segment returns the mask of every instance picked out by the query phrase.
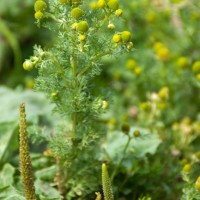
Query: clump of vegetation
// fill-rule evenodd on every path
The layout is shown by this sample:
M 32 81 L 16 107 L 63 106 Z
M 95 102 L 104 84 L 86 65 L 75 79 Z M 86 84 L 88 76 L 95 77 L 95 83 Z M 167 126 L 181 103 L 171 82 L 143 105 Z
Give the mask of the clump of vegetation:
M 28 1 L 13 0 L 11 4 L 5 0 L 0 0 L 0 44 L 0 64 L 1 82 L 13 87 L 15 90 L 0 86 L 0 113 L 0 177 L 0 199 L 12 198 L 22 200 L 28 199 L 107 200 L 117 199 L 122 200 L 150 200 L 154 199 L 173 200 L 177 199 L 186 200 L 200 200 L 200 186 L 199 169 L 200 155 L 199 151 L 200 131 L 199 102 L 200 58 L 198 52 L 200 45 L 200 14 L 199 10 L 200 4 L 198 0 L 171 0 L 167 1 L 155 0 L 122 1 L 110 0 L 41 0 Z M 36 44 L 32 53 L 32 45 Z M 13 58 L 7 57 L 13 54 Z

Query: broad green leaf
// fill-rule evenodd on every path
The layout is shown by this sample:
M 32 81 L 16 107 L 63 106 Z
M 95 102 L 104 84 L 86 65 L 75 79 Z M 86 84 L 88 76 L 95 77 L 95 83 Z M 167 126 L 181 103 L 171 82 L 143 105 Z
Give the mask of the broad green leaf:
M 60 200 L 62 199 L 58 191 L 50 185 L 50 183 L 45 182 L 39 179 L 36 179 L 35 183 L 36 193 L 39 195 L 40 199 L 45 200 L 51 200 L 55 199 L 56 200 Z
M 161 142 L 160 138 L 157 134 L 149 133 L 148 130 L 140 128 L 131 128 L 130 133 L 130 134 L 134 132 L 133 131 L 137 129 L 141 132 L 141 135 L 137 138 L 132 137 L 131 141 L 127 149 L 126 153 L 127 157 L 130 155 L 132 155 L 136 157 L 143 157 L 148 153 L 153 154 L 156 152 L 157 148 Z M 128 136 L 122 133 L 123 132 L 119 132 L 115 131 L 117 132 L 111 132 L 108 134 L 108 138 L 106 144 L 105 142 L 104 147 L 106 151 L 111 159 L 112 160 L 118 162 L 118 161 L 121 157 L 123 155 L 123 151 L 128 140 Z
M 26 200 L 24 196 L 23 196 L 12 186 L 5 186 L 7 187 L 0 188 L 0 200 Z
M 6 163 L 0 173 L 0 188 L 7 186 L 12 185 L 14 180 L 13 181 L 13 176 L 15 172 L 15 168 L 11 165 L 8 163 Z
M 30 121 L 36 121 L 39 115 L 52 116 L 51 114 L 52 108 L 46 99 L 44 95 L 44 94 L 28 90 L 22 91 L 24 90 L 12 90 L 8 88 L 4 87 L 0 87 L 0 105 L 4 105 L 0 107 L 0 114 L 1 112 L 0 119 L 0 123 L 4 122 L 8 122 L 19 121 L 19 105 L 23 102 L 25 102 L 26 106 L 26 110 L 27 120 Z
M 0 123 L 0 163 L 6 160 L 6 158 L 9 154 L 10 150 L 11 152 L 13 148 L 17 142 L 17 137 L 15 133 L 17 132 L 15 132 L 17 125 L 18 124 L 14 122 L 10 122 L 8 123 Z

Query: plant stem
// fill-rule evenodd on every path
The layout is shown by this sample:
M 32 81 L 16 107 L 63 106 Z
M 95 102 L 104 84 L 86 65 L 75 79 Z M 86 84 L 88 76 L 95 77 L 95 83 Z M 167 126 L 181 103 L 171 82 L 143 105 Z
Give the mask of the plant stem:
M 22 62 L 21 59 L 22 55 L 21 57 L 21 52 L 19 44 L 15 36 L 7 26 L 3 19 L 0 18 L 0 31 L 4 36 L 7 40 L 13 51 L 14 57 L 14 62 L 15 70 L 17 71 L 19 66 L 20 66 Z
M 52 61 L 55 66 L 56 66 L 60 73 L 62 77 L 66 87 L 69 88 L 70 88 L 70 87 L 66 79 L 65 74 L 60 64 L 52 54 L 48 52 L 44 52 L 43 54 L 44 56 L 48 56 Z
M 112 182 L 120 167 L 125 158 L 125 154 L 130 143 L 131 139 L 131 138 L 128 134 L 128 140 L 124 148 L 123 152 L 122 156 L 123 155 L 117 166 L 113 172 L 111 176 L 111 182 Z
M 76 41 L 73 34 L 72 35 L 71 40 L 72 38 L 72 43 L 74 44 L 73 48 L 72 46 L 72 52 L 70 60 L 71 65 L 72 69 L 73 81 L 73 85 L 75 91 L 78 85 L 77 82 L 78 84 L 77 79 L 77 57 L 75 51 L 75 50 L 74 46 L 75 46 L 76 46 Z M 72 130 L 74 137 L 76 134 L 77 118 L 77 113 L 76 111 L 77 107 L 76 109 L 77 105 L 76 107 L 76 101 L 73 102 L 75 111 L 72 114 Z

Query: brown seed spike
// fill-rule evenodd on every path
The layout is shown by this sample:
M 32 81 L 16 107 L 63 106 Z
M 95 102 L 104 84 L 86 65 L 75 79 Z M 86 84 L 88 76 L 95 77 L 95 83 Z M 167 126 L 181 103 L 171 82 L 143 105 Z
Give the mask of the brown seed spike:
M 22 182 L 25 194 L 26 200 L 37 200 L 36 193 L 35 195 L 34 181 L 32 173 L 32 167 L 29 152 L 28 140 L 27 131 L 26 118 L 25 109 L 25 105 L 23 102 L 20 106 L 20 121 L 19 128 L 20 126 L 19 135 L 20 133 L 19 138 L 20 164 L 20 171 L 22 179 Z

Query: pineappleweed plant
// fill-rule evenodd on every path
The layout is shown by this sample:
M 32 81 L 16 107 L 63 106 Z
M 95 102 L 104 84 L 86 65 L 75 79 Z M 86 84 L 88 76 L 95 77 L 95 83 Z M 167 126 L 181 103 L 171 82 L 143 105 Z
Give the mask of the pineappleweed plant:
M 48 48 L 39 46 L 34 46 L 34 55 L 32 56 L 23 63 L 23 68 L 26 70 L 38 69 L 39 74 L 36 80 L 36 90 L 44 92 L 48 98 L 55 106 L 55 111 L 60 114 L 62 121 L 61 125 L 55 128 L 55 133 L 46 139 L 52 156 L 56 160 L 57 172 L 56 180 L 57 188 L 64 199 L 85 199 L 97 189 L 100 184 L 100 179 L 98 176 L 100 169 L 100 139 L 104 137 L 105 132 L 104 128 L 99 122 L 99 116 L 108 108 L 108 96 L 106 92 L 101 90 L 95 83 L 94 78 L 100 74 L 102 70 L 102 64 L 101 59 L 106 56 L 116 56 L 130 51 L 134 48 L 131 39 L 131 33 L 128 31 L 117 31 L 117 27 L 115 22 L 121 18 L 123 11 L 119 8 L 119 4 L 117 0 L 101 0 L 90 4 L 88 0 L 83 1 L 79 0 L 48 0 L 50 1 L 37 0 L 34 5 L 36 23 L 40 27 L 45 27 L 55 34 L 52 46 Z

